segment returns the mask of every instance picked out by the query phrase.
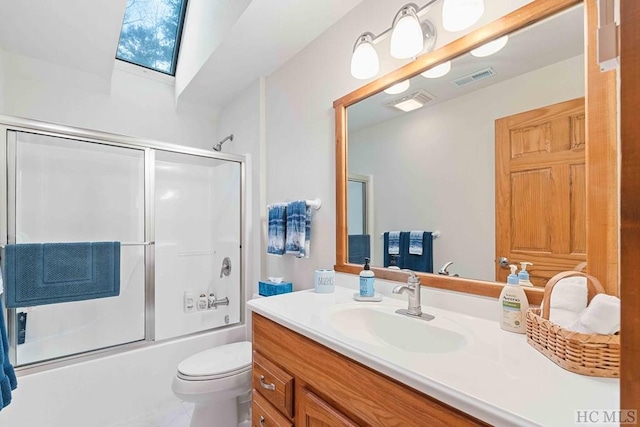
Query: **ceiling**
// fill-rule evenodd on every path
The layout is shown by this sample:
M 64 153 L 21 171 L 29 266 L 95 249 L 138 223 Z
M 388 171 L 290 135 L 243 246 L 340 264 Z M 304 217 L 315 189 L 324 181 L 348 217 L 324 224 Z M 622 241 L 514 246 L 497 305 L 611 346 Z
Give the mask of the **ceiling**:
M 384 106 L 389 102 L 412 93 L 421 88 L 436 97 L 423 107 L 415 111 L 420 111 L 433 105 L 483 88 L 584 53 L 584 7 L 580 5 L 510 35 L 508 43 L 501 51 L 488 57 L 478 58 L 467 53 L 453 60 L 451 71 L 443 77 L 435 79 L 428 79 L 418 75 L 412 78 L 409 90 L 400 94 L 392 95 L 380 92 L 348 108 L 348 132 L 355 132 L 373 124 L 397 118 L 407 114 L 396 109 Z M 491 77 L 460 87 L 456 86 L 452 81 L 479 71 L 491 66 L 497 74 Z
M 269 75 L 342 17 L 363 0 L 252 0 L 195 74 L 188 84 L 178 95 L 178 100 L 204 103 L 213 107 L 221 107 L 259 77 Z M 2 0 L 0 4 L 1 23 L 0 28 L 0 45 L 5 50 L 100 76 L 109 81 L 113 72 L 117 45 L 127 0 L 94 0 L 16 1 Z

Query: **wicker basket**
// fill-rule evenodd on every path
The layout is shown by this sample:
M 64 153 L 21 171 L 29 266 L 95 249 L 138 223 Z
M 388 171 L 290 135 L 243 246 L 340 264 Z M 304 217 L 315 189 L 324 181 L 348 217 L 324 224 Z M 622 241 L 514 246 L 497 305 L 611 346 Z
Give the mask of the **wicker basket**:
M 558 365 L 567 370 L 584 375 L 602 377 L 619 377 L 620 371 L 620 335 L 604 335 L 580 333 L 567 330 L 549 320 L 550 298 L 553 288 L 560 279 L 572 276 L 581 276 L 586 277 L 589 291 L 588 302 L 598 293 L 604 293 L 603 287 L 595 277 L 578 271 L 566 271 L 556 275 L 549 280 L 545 287 L 543 303 L 543 312 L 539 309 L 529 309 L 526 314 L 526 328 L 527 342 Z

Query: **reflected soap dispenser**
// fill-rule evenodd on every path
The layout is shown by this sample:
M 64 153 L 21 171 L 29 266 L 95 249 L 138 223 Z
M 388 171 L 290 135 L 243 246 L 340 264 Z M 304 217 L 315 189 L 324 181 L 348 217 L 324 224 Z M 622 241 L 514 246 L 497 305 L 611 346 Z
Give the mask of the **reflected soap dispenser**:
M 359 293 L 360 297 L 374 297 L 375 293 L 374 284 L 375 277 L 374 273 L 370 269 L 370 264 L 369 266 L 370 259 L 365 257 L 365 264 L 363 270 L 359 273 L 360 278 Z
M 511 273 L 508 277 L 507 284 L 503 289 L 499 298 L 499 320 L 501 328 L 511 332 L 522 333 L 526 333 L 526 321 L 525 316 L 529 306 L 528 300 L 526 295 L 519 283 L 519 279 L 516 273 L 517 265 L 510 265 Z
M 520 262 L 521 266 L 521 270 L 518 274 L 519 284 L 522 286 L 526 286 L 533 287 L 533 285 L 529 278 L 529 273 L 527 270 L 527 265 L 534 265 L 530 262 Z

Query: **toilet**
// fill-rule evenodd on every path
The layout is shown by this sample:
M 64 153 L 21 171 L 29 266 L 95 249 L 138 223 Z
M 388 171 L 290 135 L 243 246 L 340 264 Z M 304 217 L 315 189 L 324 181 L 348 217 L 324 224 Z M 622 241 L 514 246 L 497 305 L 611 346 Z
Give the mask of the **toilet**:
M 193 414 L 191 420 L 190 427 L 234 427 L 250 423 L 249 419 L 251 382 L 252 344 L 245 341 L 225 345 L 206 350 L 189 357 L 178 364 L 177 371 L 172 383 L 172 391 L 181 400 L 195 403 Z

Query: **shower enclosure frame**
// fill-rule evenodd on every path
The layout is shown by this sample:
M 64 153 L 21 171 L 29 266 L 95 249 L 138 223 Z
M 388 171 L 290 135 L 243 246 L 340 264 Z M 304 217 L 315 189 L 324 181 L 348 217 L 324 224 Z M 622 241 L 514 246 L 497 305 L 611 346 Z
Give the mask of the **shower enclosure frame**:
M 145 328 L 144 339 L 100 349 L 96 349 L 21 366 L 15 368 L 19 375 L 42 371 L 127 352 L 133 350 L 188 337 L 241 326 L 246 324 L 245 312 L 246 286 L 244 286 L 246 262 L 246 253 L 244 246 L 246 219 L 246 161 L 245 156 L 231 154 L 162 142 L 155 140 L 86 129 L 3 115 L 0 115 L 0 245 L 15 243 L 16 227 L 15 219 L 16 195 L 15 179 L 16 173 L 16 132 L 24 132 L 110 146 L 139 150 L 144 153 L 144 242 L 139 243 L 144 246 L 145 282 L 144 320 Z M 240 293 L 240 322 L 195 332 L 158 341 L 155 339 L 155 158 L 156 151 L 170 152 L 238 163 L 240 167 L 240 228 L 239 232 L 241 265 L 239 271 L 241 288 Z M 17 340 L 16 309 L 5 309 L 8 331 L 14 331 L 9 334 L 9 354 L 13 364 L 17 359 Z

